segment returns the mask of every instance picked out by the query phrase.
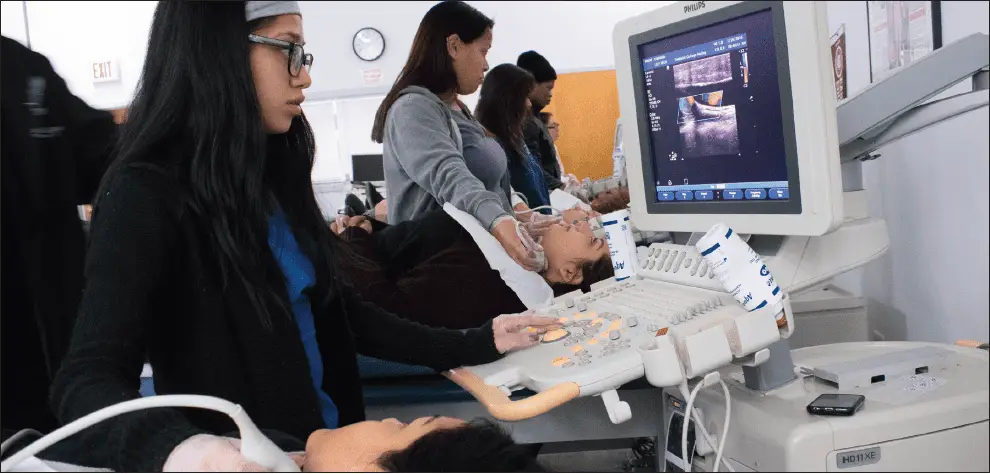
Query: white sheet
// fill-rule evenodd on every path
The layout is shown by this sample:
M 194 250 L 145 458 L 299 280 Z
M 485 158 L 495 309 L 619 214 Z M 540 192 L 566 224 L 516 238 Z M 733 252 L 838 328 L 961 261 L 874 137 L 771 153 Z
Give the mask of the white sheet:
M 474 217 L 456 208 L 451 203 L 446 203 L 443 209 L 467 231 L 483 253 L 491 268 L 499 273 L 505 283 L 528 309 L 533 309 L 544 306 L 553 299 L 553 291 L 540 274 L 524 269 L 508 255 L 494 236 L 484 229 Z

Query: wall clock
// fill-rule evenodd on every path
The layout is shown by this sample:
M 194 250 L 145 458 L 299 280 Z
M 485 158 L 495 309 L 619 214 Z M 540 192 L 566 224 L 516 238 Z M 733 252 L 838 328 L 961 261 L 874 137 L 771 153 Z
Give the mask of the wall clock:
M 356 56 L 362 60 L 370 62 L 379 59 L 382 55 L 385 49 L 385 41 L 384 37 L 380 31 L 371 27 L 365 27 L 357 31 L 352 40 L 352 47 Z

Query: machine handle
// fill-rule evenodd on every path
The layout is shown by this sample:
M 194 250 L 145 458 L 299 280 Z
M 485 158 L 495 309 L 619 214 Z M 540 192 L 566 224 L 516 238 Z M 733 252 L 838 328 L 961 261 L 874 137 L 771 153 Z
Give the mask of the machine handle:
M 514 402 L 497 387 L 485 383 L 479 376 L 464 367 L 443 373 L 446 377 L 473 395 L 488 411 L 496 419 L 509 422 L 529 419 L 545 413 L 574 399 L 580 395 L 580 388 L 575 382 L 565 382 L 557 385 L 547 390 Z

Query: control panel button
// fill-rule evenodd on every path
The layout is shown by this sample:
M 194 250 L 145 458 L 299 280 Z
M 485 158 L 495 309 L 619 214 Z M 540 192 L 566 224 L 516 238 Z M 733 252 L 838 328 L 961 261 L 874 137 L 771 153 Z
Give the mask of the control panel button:
M 543 343 L 551 343 L 562 339 L 568 336 L 569 332 L 563 329 L 556 329 L 547 332 L 543 335 L 542 340 Z
M 564 301 L 565 306 L 568 308 L 572 308 L 575 306 L 575 302 L 573 298 L 566 298 Z
M 588 308 L 587 303 L 584 301 L 579 301 L 577 304 L 577 310 L 580 311 L 586 311 Z
M 609 332 L 609 338 L 612 340 L 617 340 L 621 338 L 621 333 L 617 330 L 613 330 Z
M 637 318 L 633 317 L 630 317 L 626 320 L 629 327 L 635 327 L 639 324 Z

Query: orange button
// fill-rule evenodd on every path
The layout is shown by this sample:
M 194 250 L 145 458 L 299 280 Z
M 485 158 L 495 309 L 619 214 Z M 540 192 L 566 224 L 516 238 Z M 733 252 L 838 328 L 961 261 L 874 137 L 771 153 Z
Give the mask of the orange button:
M 565 317 L 561 317 L 557 320 L 561 323 L 565 323 L 570 319 L 566 317 Z
M 667 334 L 669 330 L 670 329 L 666 327 L 661 329 L 655 334 L 658 336 L 663 336 Z
M 621 320 L 616 320 L 611 323 L 609 330 L 615 330 L 620 329 L 622 325 Z
M 583 348 L 583 347 L 579 345 L 577 345 L 571 348 L 572 352 L 576 353 L 584 349 Z
M 601 318 L 597 318 L 592 321 L 593 326 L 595 324 L 601 324 L 605 321 Z
M 598 342 L 599 341 L 595 338 L 593 338 L 588 341 L 589 346 L 590 345 L 596 345 Z
M 532 327 L 528 327 L 527 326 L 526 331 L 530 333 L 535 333 L 539 331 L 538 329 Z
M 597 317 L 597 313 L 592 312 L 587 314 L 587 316 L 590 318 L 595 318 Z
M 566 330 L 560 329 L 556 329 L 547 332 L 543 337 L 542 341 L 546 343 L 553 342 L 561 339 L 565 337 L 570 334 Z
M 561 356 L 554 359 L 553 359 L 552 363 L 554 366 L 558 366 L 558 367 L 570 361 L 568 357 Z

